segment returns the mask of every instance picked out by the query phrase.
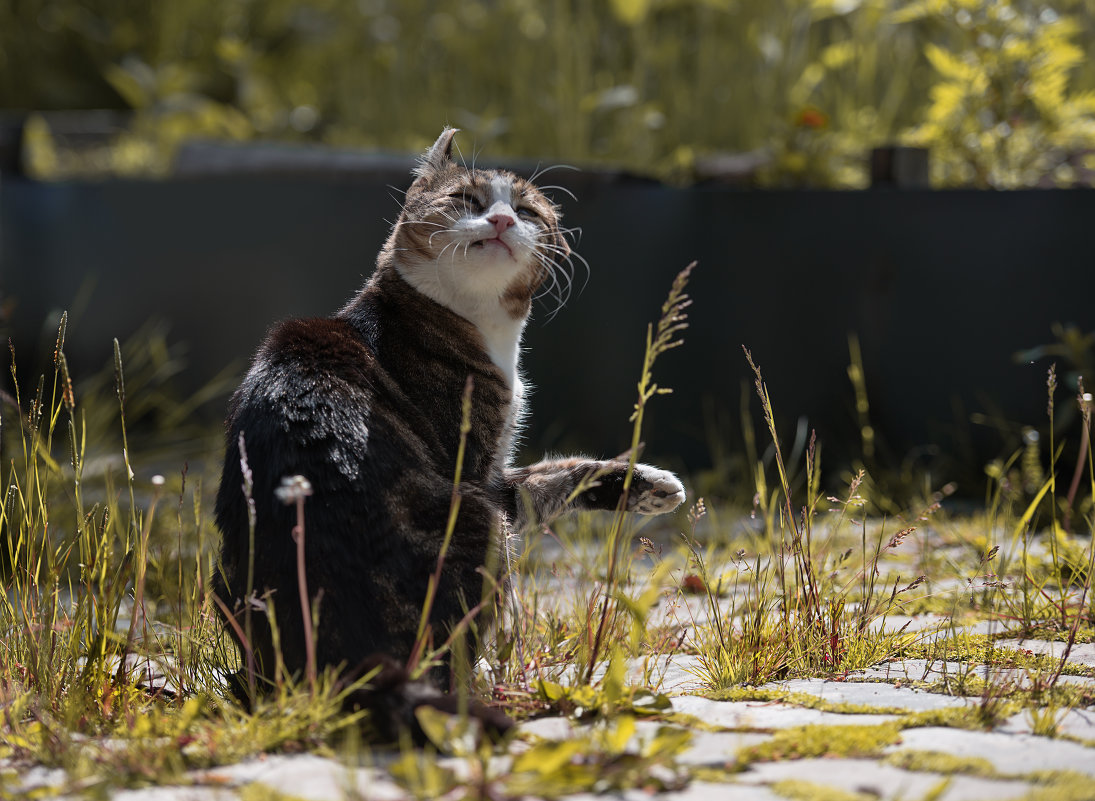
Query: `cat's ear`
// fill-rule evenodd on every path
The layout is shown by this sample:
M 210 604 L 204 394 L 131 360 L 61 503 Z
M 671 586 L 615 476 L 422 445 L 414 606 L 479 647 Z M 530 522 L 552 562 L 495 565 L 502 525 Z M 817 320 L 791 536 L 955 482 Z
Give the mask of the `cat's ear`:
M 432 146 L 425 152 L 412 172 L 419 180 L 442 170 L 453 163 L 452 152 L 453 138 L 459 129 L 446 127 Z

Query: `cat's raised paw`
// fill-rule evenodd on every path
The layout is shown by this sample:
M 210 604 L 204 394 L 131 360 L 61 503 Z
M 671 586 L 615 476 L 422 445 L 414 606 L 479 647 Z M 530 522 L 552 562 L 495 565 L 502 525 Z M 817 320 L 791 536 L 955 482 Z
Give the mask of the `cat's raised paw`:
M 680 480 L 671 472 L 647 465 L 640 464 L 635 466 L 628 505 L 629 510 L 640 514 L 655 515 L 674 511 L 685 499 L 685 489 Z

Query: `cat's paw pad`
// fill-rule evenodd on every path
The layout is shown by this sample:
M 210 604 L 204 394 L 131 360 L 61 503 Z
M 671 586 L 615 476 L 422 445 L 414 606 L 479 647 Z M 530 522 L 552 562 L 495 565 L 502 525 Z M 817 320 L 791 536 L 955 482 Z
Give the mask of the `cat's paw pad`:
M 671 472 L 647 465 L 638 464 L 634 472 L 628 506 L 629 511 L 650 515 L 662 514 L 673 511 L 685 500 L 685 489 L 680 480 Z

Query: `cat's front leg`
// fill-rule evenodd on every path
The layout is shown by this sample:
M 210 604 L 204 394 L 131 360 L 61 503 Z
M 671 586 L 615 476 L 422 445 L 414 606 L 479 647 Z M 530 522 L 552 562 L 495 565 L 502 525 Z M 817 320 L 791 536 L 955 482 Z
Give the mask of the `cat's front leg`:
M 577 509 L 617 509 L 622 493 L 628 463 L 616 460 L 600 460 L 573 457 L 545 460 L 530 466 L 506 469 L 506 483 L 512 489 L 514 506 L 510 509 L 511 517 L 523 525 L 528 521 L 547 522 L 564 512 Z M 626 503 L 626 510 L 649 515 L 671 512 L 679 506 L 686 497 L 682 482 L 672 473 L 646 464 L 637 464 L 634 469 Z

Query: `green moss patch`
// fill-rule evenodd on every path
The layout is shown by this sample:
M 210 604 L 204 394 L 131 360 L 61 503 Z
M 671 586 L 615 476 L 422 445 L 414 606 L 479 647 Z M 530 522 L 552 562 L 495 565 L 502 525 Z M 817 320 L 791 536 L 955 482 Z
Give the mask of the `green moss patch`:
M 854 792 L 800 780 L 784 780 L 771 785 L 771 789 L 778 794 L 795 801 L 877 801 L 877 795 Z
M 997 771 L 988 760 L 976 757 L 962 757 L 943 752 L 915 750 L 902 750 L 887 757 L 884 761 L 888 764 L 906 770 L 918 772 L 930 772 L 944 774 L 961 774 L 987 778 L 997 777 Z
M 741 749 L 737 755 L 737 764 L 743 767 L 756 762 L 825 757 L 867 757 L 880 755 L 886 747 L 899 742 L 901 727 L 898 722 L 888 722 L 882 724 L 865 726 L 825 725 L 813 725 L 786 729 L 778 732 L 767 742 Z
M 1053 771 L 1027 777 L 1038 783 L 1037 787 L 1024 797 L 1024 801 L 1090 801 L 1093 796 L 1093 791 L 1095 784 L 1090 776 L 1066 771 Z
M 831 701 L 806 693 L 750 687 L 735 687 L 711 691 L 704 694 L 707 699 L 718 701 L 742 701 L 779 702 L 829 712 L 845 714 L 887 714 L 904 715 L 908 710 L 898 707 L 887 707 Z

